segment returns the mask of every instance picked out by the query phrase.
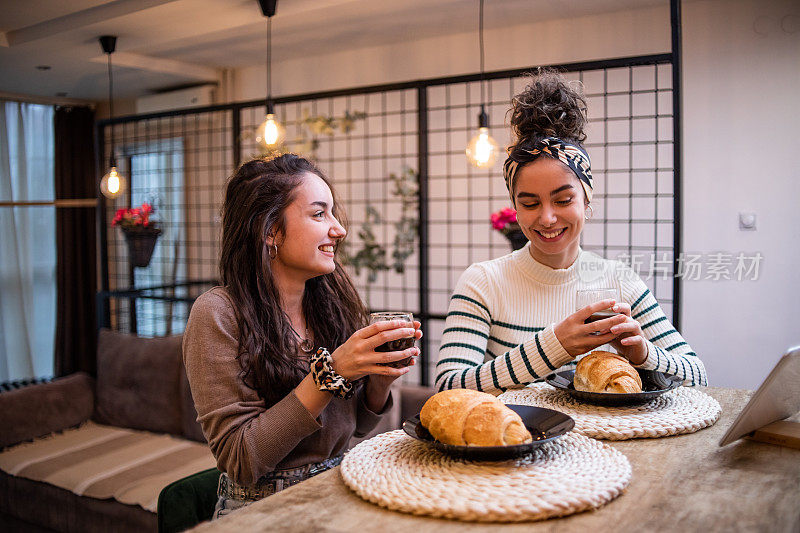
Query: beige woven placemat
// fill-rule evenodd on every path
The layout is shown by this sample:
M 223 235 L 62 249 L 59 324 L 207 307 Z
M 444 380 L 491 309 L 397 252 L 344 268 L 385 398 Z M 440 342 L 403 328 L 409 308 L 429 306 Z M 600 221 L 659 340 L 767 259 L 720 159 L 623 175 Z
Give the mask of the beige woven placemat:
M 389 509 L 413 514 L 481 522 L 513 522 L 538 520 L 571 514 L 601 506 L 618 496 L 628 484 L 631 474 L 631 467 L 626 457 L 606 444 L 572 433 L 539 447 L 528 457 L 502 462 L 475 462 L 454 458 L 408 436 L 401 429 L 382 434 L 359 444 L 346 455 L 340 468 L 346 485 L 364 499 Z
M 592 438 L 612 440 L 625 440 L 635 438 L 652 438 L 696 432 L 715 423 L 721 412 L 721 407 L 715 399 L 696 388 L 680 387 L 666 393 L 645 404 L 636 406 L 606 407 L 579 402 L 567 393 L 544 383 L 536 383 L 525 388 L 505 392 L 497 397 L 505 403 L 537 406 L 556 410 L 571 416 L 575 421 L 574 431 Z

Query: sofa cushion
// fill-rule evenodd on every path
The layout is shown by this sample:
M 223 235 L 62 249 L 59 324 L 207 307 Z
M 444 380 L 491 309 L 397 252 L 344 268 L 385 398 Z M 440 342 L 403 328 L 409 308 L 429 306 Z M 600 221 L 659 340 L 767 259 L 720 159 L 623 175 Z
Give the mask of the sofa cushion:
M 56 379 L 49 383 L 33 385 L 0 394 L 0 448 L 45 435 L 71 427 L 76 426 L 89 419 L 94 407 L 94 380 L 87 374 L 80 372 Z
M 70 491 L 80 496 L 102 499 L 112 498 L 121 503 L 140 506 L 148 511 L 155 512 L 160 491 L 168 485 L 191 474 L 214 467 L 216 462 L 207 445 L 167 435 L 100 425 L 90 421 L 77 428 L 9 448 L 0 453 L 0 470 L 14 476 L 47 483 Z
M 100 424 L 182 435 L 182 414 L 180 388 L 181 336 L 174 336 L 158 338 L 145 338 L 104 329 L 100 331 L 98 342 L 97 366 L 96 407 L 93 419 Z
M 122 504 L 112 499 L 102 500 L 79 496 L 67 490 L 45 483 L 6 474 L 0 471 L 0 509 L 0 528 L 5 533 L 41 533 L 66 532 L 95 533 L 137 533 L 157 531 L 157 515 L 138 506 Z

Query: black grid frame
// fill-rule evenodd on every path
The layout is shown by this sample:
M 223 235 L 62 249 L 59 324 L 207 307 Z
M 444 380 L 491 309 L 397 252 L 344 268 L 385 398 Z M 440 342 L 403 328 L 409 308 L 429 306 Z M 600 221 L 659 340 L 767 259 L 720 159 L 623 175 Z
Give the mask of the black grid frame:
M 421 364 L 405 379 L 429 385 L 450 295 L 459 275 L 469 264 L 508 253 L 508 243 L 489 225 L 489 213 L 509 204 L 499 164 L 493 170 L 474 169 L 467 164 L 463 149 L 475 130 L 480 105 L 479 74 L 276 98 L 275 109 L 293 136 L 300 132 L 303 111 L 337 117 L 345 111 L 361 111 L 367 115 L 351 132 L 318 136 L 319 146 L 313 158 L 331 177 L 348 215 L 353 236 L 365 221 L 365 207 L 370 204 L 381 212 L 384 222 L 378 225 L 377 238 L 382 244 L 391 245 L 400 202 L 389 194 L 389 175 L 411 166 L 419 176 L 417 247 L 403 273 L 381 272 L 372 284 L 363 273 L 353 278 L 369 308 L 412 311 L 421 319 L 426 333 Z M 170 175 L 171 182 L 156 188 L 159 195 L 174 193 L 175 171 L 157 162 L 170 160 L 159 155 L 139 168 L 133 160 L 153 146 L 168 146 L 181 139 L 183 163 L 182 206 L 161 206 L 168 212 L 182 212 L 183 219 L 168 220 L 160 246 L 185 252 L 155 256 L 149 268 L 132 270 L 120 233 L 106 228 L 116 208 L 129 205 L 130 194 L 112 207 L 101 200 L 101 271 L 103 290 L 98 297 L 101 325 L 147 335 L 179 333 L 194 297 L 214 283 L 218 250 L 219 210 L 224 182 L 238 164 L 256 153 L 251 133 L 264 116 L 264 102 L 257 101 L 123 118 L 98 123 L 100 161 L 108 160 L 110 128 L 115 128 L 116 153 L 136 192 L 138 179 Z M 582 246 L 608 258 L 632 258 L 641 253 L 641 274 L 678 328 L 679 278 L 674 275 L 680 243 L 679 209 L 680 205 L 679 128 L 675 79 L 680 80 L 673 53 L 556 66 L 570 79 L 583 84 L 589 107 L 588 147 L 595 176 L 594 218 L 585 226 Z M 491 131 L 503 147 L 509 141 L 504 119 L 511 98 L 522 86 L 528 68 L 485 73 Z M 182 278 L 164 274 L 177 261 L 186 263 Z

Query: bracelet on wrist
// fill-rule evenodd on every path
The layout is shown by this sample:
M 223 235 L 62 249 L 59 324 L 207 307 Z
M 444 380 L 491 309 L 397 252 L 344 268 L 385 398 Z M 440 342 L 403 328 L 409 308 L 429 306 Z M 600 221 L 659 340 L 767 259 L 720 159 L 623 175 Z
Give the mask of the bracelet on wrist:
M 321 347 L 311 357 L 310 362 L 312 377 L 319 390 L 329 392 L 338 398 L 348 399 L 352 397 L 355 391 L 352 382 L 335 372 L 332 366 L 333 360 L 331 355 L 326 348 Z

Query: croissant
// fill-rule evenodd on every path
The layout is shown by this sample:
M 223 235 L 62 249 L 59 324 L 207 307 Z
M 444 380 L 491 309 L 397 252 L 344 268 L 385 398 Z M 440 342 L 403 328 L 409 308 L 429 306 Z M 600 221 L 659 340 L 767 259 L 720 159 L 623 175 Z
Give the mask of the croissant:
M 617 354 L 605 351 L 593 351 L 578 362 L 575 373 L 573 383 L 576 390 L 590 392 L 621 393 L 635 393 L 642 392 L 642 384 L 640 376 L 634 367 L 623 357 Z
M 469 389 L 454 389 L 440 392 L 428 399 L 420 412 L 420 421 L 433 437 L 441 442 L 452 445 L 487 446 L 514 445 L 532 442 L 532 438 L 519 415 L 506 406 L 495 397 L 489 394 Z

